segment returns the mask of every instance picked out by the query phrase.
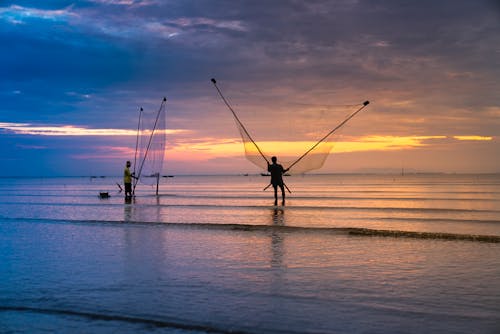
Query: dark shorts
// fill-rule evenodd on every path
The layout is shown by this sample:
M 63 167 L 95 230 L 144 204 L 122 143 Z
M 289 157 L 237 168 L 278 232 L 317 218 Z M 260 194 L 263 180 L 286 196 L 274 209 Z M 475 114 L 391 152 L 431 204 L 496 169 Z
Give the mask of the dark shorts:
M 279 185 L 279 187 L 283 187 L 283 181 L 272 181 L 271 183 L 274 188 L 277 188 Z
M 125 186 L 125 193 L 131 193 L 132 191 L 132 184 L 130 183 L 126 183 L 124 184 Z

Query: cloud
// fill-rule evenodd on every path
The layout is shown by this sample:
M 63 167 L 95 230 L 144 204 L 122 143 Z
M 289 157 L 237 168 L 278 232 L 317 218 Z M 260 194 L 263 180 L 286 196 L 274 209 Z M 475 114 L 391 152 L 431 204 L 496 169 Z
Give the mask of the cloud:
M 71 6 L 61 9 L 50 9 L 52 10 L 44 9 L 32 8 L 15 5 L 12 5 L 8 7 L 0 7 L 0 18 L 4 20 L 13 24 L 26 24 L 28 20 L 39 19 L 53 21 L 58 21 L 67 22 L 70 18 L 74 18 L 78 16 L 75 12 L 73 12 Z
M 66 95 L 73 97 L 75 97 L 81 99 L 87 99 L 91 98 L 91 94 L 81 93 L 70 91 L 72 92 L 66 92 Z
M 173 24 L 180 27 L 187 28 L 208 27 L 212 27 L 226 29 L 236 31 L 248 31 L 248 29 L 242 21 L 238 20 L 217 20 L 209 18 L 201 17 L 184 17 L 172 20 L 167 20 L 168 23 Z
M 129 6 L 137 7 L 148 6 L 159 3 L 159 1 L 149 0 L 89 0 L 90 2 L 98 4 L 107 5 Z
M 470 135 L 468 136 L 453 136 L 453 138 L 462 141 L 489 141 L 493 140 L 493 137 L 489 136 L 484 136 Z
M 170 39 L 180 34 L 187 33 L 214 32 L 210 29 L 234 31 L 246 31 L 247 29 L 240 20 L 221 20 L 205 17 L 181 17 L 169 18 L 168 15 L 160 18 L 151 17 L 144 19 L 138 18 L 138 7 L 150 7 L 163 9 L 160 2 L 152 1 L 117 0 L 95 0 L 96 7 L 80 7 L 72 5 L 61 9 L 41 9 L 12 5 L 8 7 L 0 7 L 0 18 L 12 24 L 26 24 L 35 19 L 64 23 L 68 26 L 80 29 L 84 32 L 86 31 L 123 39 L 132 39 L 140 42 L 145 36 L 149 39 Z M 101 8 L 102 5 L 130 6 L 132 10 L 118 11 Z M 130 24 L 133 20 L 134 24 Z
M 113 129 L 109 128 L 105 129 L 80 127 L 71 125 L 52 126 L 46 126 L 34 125 L 26 123 L 0 123 L 0 131 L 22 135 L 49 136 L 133 136 L 137 136 L 137 130 L 121 129 Z M 164 130 L 166 134 L 184 134 L 188 132 L 187 130 L 166 129 L 168 130 Z
M 32 145 L 16 144 L 16 147 L 20 149 L 40 150 L 44 150 L 48 148 L 47 146 L 41 145 Z
M 24 123 L 0 123 L 0 131 L 22 135 L 52 136 L 136 136 L 137 132 L 132 130 L 118 129 L 94 129 L 74 126 L 70 125 L 54 126 L 41 126 Z
M 95 146 L 88 148 L 88 151 L 83 153 L 73 154 L 70 155 L 71 158 L 79 160 L 87 160 L 91 159 L 106 160 L 122 159 L 125 157 L 133 157 L 135 153 L 135 149 L 130 147 L 118 146 L 108 146 L 105 145 L 101 146 Z

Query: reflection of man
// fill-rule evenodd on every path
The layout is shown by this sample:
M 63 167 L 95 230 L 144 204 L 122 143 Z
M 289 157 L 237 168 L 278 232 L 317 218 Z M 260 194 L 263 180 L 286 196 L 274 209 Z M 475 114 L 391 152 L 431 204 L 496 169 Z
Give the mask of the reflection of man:
M 284 206 L 285 202 L 285 193 L 283 180 L 282 175 L 289 169 L 284 169 L 282 165 L 277 163 L 277 159 L 274 155 L 271 159 L 272 160 L 272 164 L 268 164 L 268 172 L 270 172 L 271 176 L 271 183 L 274 189 L 274 196 L 275 200 L 274 205 L 277 205 L 277 190 L 278 186 L 280 187 L 282 195 L 282 203 Z
M 133 173 L 130 172 L 130 168 L 131 164 L 130 161 L 126 161 L 126 166 L 124 170 L 124 178 L 125 194 L 125 198 L 131 198 L 132 196 L 132 178 L 134 177 Z
M 273 210 L 272 217 L 272 221 L 273 225 L 279 226 L 283 226 L 284 224 L 284 211 L 283 209 L 275 208 Z
M 285 234 L 279 229 L 273 228 L 271 234 L 271 267 L 280 269 L 283 268 L 283 259 L 285 251 L 284 248 L 284 244 Z M 284 209 L 275 207 L 271 210 L 272 212 L 272 226 L 285 226 L 285 222 Z M 273 287 L 277 288 L 282 285 L 282 278 L 281 276 L 282 270 L 274 271 L 273 280 Z

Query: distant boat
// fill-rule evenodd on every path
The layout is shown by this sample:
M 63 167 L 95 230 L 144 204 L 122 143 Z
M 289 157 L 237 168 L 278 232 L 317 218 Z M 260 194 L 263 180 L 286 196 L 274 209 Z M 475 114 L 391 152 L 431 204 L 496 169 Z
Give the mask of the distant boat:
M 154 173 L 153 174 L 147 175 L 143 175 L 142 177 L 157 178 L 158 176 L 158 174 Z
M 161 177 L 168 178 L 172 178 L 175 176 L 173 175 L 164 175 Z
M 272 176 L 268 173 L 260 173 L 261 176 Z

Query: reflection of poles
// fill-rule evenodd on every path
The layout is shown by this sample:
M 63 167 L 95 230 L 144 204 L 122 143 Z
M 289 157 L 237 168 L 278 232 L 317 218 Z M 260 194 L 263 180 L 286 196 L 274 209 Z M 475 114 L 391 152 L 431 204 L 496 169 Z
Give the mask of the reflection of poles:
M 154 133 L 156 129 L 158 121 L 161 111 L 164 106 L 165 102 L 166 103 L 166 99 L 165 96 L 158 111 L 152 131 L 151 135 L 149 139 L 147 147 L 137 176 L 136 179 L 137 180 L 134 185 L 133 189 L 133 193 L 135 192 L 135 188 L 141 176 L 142 170 L 143 167 L 149 151 L 152 141 Z M 157 196 L 158 194 L 158 185 L 157 187 Z M 159 183 L 159 179 L 158 177 L 158 182 L 156 183 Z M 158 175 L 159 177 L 159 172 Z
M 156 176 L 157 181 L 156 184 L 156 196 L 158 196 L 159 192 L 159 185 L 160 173 L 157 173 Z
M 369 104 L 369 101 L 365 101 L 359 109 L 354 112 L 350 115 L 343 121 L 337 126 L 322 138 L 308 150 L 294 162 L 288 167 L 288 171 L 290 169 L 296 164 L 300 161 L 308 154 L 313 150 L 322 142 L 325 140 L 337 130 L 347 123 L 347 122 L 363 109 L 365 107 Z

